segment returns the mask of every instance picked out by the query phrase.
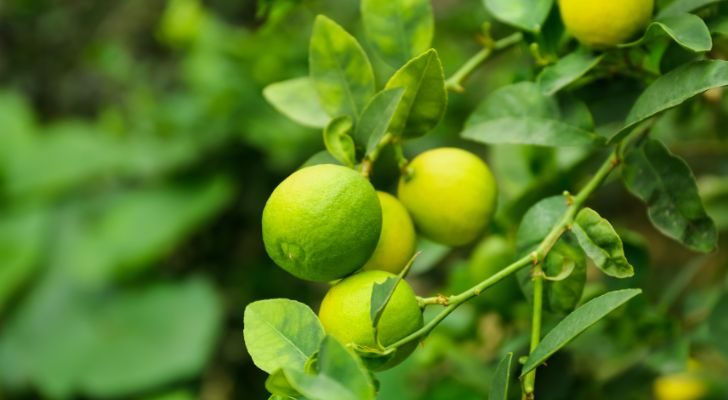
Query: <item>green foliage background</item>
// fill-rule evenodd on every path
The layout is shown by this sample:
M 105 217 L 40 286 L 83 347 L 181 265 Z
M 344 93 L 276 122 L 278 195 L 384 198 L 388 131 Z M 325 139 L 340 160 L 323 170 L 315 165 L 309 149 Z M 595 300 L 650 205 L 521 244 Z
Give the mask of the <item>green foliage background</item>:
M 321 131 L 294 125 L 265 102 L 262 88 L 272 83 L 308 74 L 308 41 L 315 14 L 324 13 L 339 22 L 363 42 L 357 1 L 152 0 L 52 2 L 47 0 L 10 0 L 0 4 L 0 370 L 0 398 L 63 398 L 216 399 L 265 398 L 265 374 L 252 364 L 242 342 L 242 307 L 256 299 L 290 297 L 316 307 L 326 287 L 299 281 L 273 265 L 261 245 L 260 218 L 265 200 L 276 184 L 323 147 Z M 591 203 L 623 236 L 628 259 L 635 266 L 636 277 L 617 282 L 587 271 L 585 298 L 606 288 L 643 287 L 645 295 L 583 335 L 538 372 L 539 399 L 598 398 L 649 398 L 655 377 L 684 369 L 689 356 L 699 361 L 716 397 L 725 396 L 728 359 L 727 253 L 722 250 L 699 257 L 659 234 L 650 224 L 643 206 L 620 183 L 608 184 Z M 502 354 L 527 346 L 528 305 L 514 281 L 509 291 L 462 307 L 435 331 L 405 364 L 379 376 L 382 399 L 483 399 Z M 487 158 L 502 189 L 497 230 L 508 237 L 532 203 L 583 183 L 594 170 L 594 162 L 576 149 L 510 145 L 480 146 L 458 138 L 465 121 L 484 96 L 507 84 L 535 79 L 534 61 L 525 46 L 517 46 L 493 58 L 469 80 L 464 94 L 451 94 L 447 114 L 434 133 L 407 143 L 408 155 L 436 146 L 455 144 Z M 652 134 L 691 164 L 708 211 L 723 234 L 728 228 L 728 96 L 716 89 L 660 117 Z M 436 31 L 434 41 L 447 77 L 480 48 L 476 36 L 489 16 L 480 2 L 433 1 Z M 454 292 L 472 284 L 466 265 L 495 257 L 466 248 L 449 251 L 427 244 L 411 280 L 418 293 Z M 623 119 L 644 84 L 618 75 L 579 88 L 599 127 Z M 715 35 L 711 58 L 728 59 L 728 5 L 718 4 L 702 10 Z M 392 155 L 385 151 L 373 172 L 376 187 L 393 190 L 397 171 Z M 662 66 L 667 70 L 691 56 L 677 45 L 670 45 Z M 378 79 L 395 71 L 385 61 L 372 58 Z M 493 36 L 504 37 L 511 29 L 494 21 Z M 547 328 L 559 319 L 554 316 L 545 320 Z M 568 119 L 579 113 L 568 107 Z

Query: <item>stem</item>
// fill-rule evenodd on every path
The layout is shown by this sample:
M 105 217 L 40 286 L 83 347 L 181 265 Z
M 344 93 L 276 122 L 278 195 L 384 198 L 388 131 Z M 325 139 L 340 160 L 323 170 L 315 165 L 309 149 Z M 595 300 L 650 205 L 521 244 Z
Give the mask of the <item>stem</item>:
M 473 72 L 478 67 L 491 56 L 494 51 L 505 49 L 521 41 L 523 37 L 521 33 L 517 32 L 499 40 L 483 49 L 470 58 L 468 61 L 449 78 L 446 81 L 446 89 L 458 92 L 463 92 L 464 90 L 462 84 Z
M 366 155 L 363 160 L 361 166 L 361 173 L 364 177 L 368 179 L 371 173 L 374 163 L 383 149 L 385 147 L 393 141 L 393 137 L 389 132 L 382 137 L 373 150 Z
M 541 263 L 535 265 L 534 271 L 533 284 L 534 295 L 533 296 L 533 309 L 530 347 L 529 354 L 534 351 L 540 342 L 543 301 L 543 280 Z M 534 399 L 536 372 L 535 369 L 524 377 L 523 388 L 524 386 L 523 399 Z

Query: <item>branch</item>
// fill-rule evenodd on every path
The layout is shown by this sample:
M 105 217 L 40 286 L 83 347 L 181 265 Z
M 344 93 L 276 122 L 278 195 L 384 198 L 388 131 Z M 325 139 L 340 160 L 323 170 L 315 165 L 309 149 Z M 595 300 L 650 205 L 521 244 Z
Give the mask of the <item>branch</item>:
M 521 41 L 523 36 L 519 31 L 488 45 L 469 59 L 466 63 L 449 78 L 446 81 L 446 88 L 451 91 L 460 92 L 464 91 L 462 84 L 473 72 L 478 67 L 491 56 L 494 51 L 503 50 Z

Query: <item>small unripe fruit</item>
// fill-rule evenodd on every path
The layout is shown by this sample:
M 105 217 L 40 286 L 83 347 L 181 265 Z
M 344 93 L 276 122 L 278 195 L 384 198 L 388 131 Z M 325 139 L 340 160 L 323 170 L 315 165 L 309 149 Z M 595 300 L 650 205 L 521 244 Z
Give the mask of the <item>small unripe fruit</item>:
M 403 269 L 414 253 L 416 244 L 416 237 L 414 225 L 405 207 L 393 196 L 384 192 L 377 192 L 382 210 L 382 229 L 377 246 L 371 257 L 362 269 L 367 270 L 382 270 L 397 274 Z

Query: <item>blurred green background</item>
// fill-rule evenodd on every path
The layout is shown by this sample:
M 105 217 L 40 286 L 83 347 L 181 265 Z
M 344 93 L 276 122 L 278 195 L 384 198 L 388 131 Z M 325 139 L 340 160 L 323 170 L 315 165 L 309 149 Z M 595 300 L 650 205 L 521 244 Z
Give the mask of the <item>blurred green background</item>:
M 259 219 L 267 196 L 283 178 L 323 148 L 320 132 L 290 123 L 263 100 L 262 89 L 270 83 L 307 74 L 307 41 L 315 14 L 326 13 L 361 38 L 357 1 L 231 0 L 152 0 L 96 1 L 6 0 L 0 4 L 0 398 L 263 399 L 265 374 L 252 364 L 242 341 L 242 310 L 253 299 L 291 297 L 317 308 L 326 286 L 299 281 L 273 265 L 263 250 Z M 616 225 L 627 240 L 628 257 L 638 270 L 636 278 L 618 282 L 590 273 L 585 297 L 619 286 L 645 288 L 646 295 L 582 336 L 538 374 L 539 399 L 651 398 L 655 379 L 690 368 L 717 398 L 725 398 L 728 369 L 728 257 L 725 251 L 698 257 L 658 234 L 648 223 L 643 207 L 615 182 L 602 190 L 591 205 Z M 449 250 L 426 242 L 411 282 L 421 296 L 456 290 L 489 273 L 486 266 L 497 265 L 525 209 L 541 198 L 575 188 L 593 171 L 595 156 L 579 149 L 554 150 L 523 146 L 475 147 L 456 138 L 464 120 L 486 93 L 505 84 L 533 78 L 536 71 L 527 49 L 520 46 L 494 58 L 469 81 L 465 94 L 451 94 L 447 116 L 433 135 L 408 143 L 407 154 L 446 144 L 468 148 L 490 161 L 502 191 L 498 219 L 491 233 L 504 243 L 483 243 L 471 258 L 471 248 Z M 506 351 L 522 351 L 528 343 L 529 306 L 512 281 L 488 298 L 462 308 L 431 336 L 407 363 L 380 376 L 383 399 L 476 399 L 485 397 L 496 360 Z M 694 167 L 707 208 L 723 233 L 728 227 L 728 96 L 717 90 L 663 116 L 654 133 Z M 434 0 L 437 30 L 435 44 L 449 75 L 480 48 L 476 36 L 488 16 L 479 1 Z M 617 77 L 585 87 L 575 94 L 586 101 L 600 126 L 622 119 L 641 84 Z M 392 191 L 397 169 L 386 151 L 376 167 L 373 182 L 378 188 Z M 718 35 L 712 57 L 726 59 L 728 40 Z M 707 15 L 725 26 L 727 11 L 723 5 L 710 8 Z M 375 61 L 378 79 L 385 80 L 393 70 Z M 508 29 L 495 23 L 494 36 L 508 34 Z

